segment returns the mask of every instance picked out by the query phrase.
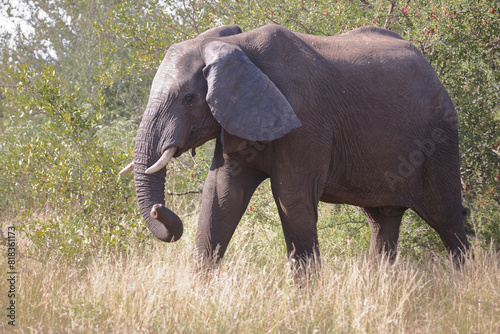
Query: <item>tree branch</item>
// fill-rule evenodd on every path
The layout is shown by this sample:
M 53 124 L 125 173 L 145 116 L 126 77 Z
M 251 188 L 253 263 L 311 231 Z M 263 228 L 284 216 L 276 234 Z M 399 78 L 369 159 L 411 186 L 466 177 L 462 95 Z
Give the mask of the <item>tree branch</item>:
M 202 190 L 198 190 L 194 191 L 188 191 L 180 193 L 175 193 L 168 190 L 166 194 L 170 196 L 181 196 L 189 194 L 197 194 L 202 193 Z
M 360 0 L 362 4 L 369 8 L 372 8 L 375 7 L 366 0 Z
M 390 17 L 393 11 L 395 3 L 395 1 L 392 1 L 390 4 L 389 8 L 384 25 L 384 29 L 387 29 L 387 27 L 390 21 Z

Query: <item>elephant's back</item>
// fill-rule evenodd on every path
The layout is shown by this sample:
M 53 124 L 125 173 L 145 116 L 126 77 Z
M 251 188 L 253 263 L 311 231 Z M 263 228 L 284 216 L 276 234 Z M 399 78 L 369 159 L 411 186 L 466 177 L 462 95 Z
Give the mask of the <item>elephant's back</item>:
M 394 32 L 386 29 L 374 26 L 363 26 L 365 27 L 360 27 L 338 36 L 358 37 L 359 36 L 368 36 L 372 38 L 384 38 L 405 40 L 401 36 Z

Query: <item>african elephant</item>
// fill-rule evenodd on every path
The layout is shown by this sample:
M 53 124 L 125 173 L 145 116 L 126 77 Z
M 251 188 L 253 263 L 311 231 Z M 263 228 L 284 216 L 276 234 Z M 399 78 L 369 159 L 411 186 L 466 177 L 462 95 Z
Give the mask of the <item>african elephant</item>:
M 183 232 L 182 222 L 176 214 L 164 206 L 164 183 L 168 161 L 215 138 L 216 146 L 212 164 L 202 192 L 201 209 L 193 254 L 196 259 L 221 259 L 256 187 L 269 177 L 281 221 L 289 257 L 297 263 L 319 256 L 317 224 L 319 201 L 359 206 L 366 215 L 371 231 L 370 254 L 376 257 L 380 254 L 395 255 L 402 216 L 409 207 L 436 230 L 448 251 L 460 262 L 470 247 L 463 225 L 459 163 L 457 116 L 451 100 L 432 67 L 415 47 L 393 32 L 375 27 L 363 27 L 338 36 L 324 37 L 295 33 L 274 24 L 243 33 L 237 26 L 225 26 L 211 29 L 195 38 L 170 46 L 153 80 L 149 100 L 136 137 L 133 163 L 123 172 L 134 170 L 138 203 L 147 225 L 155 237 L 166 242 L 178 240 Z

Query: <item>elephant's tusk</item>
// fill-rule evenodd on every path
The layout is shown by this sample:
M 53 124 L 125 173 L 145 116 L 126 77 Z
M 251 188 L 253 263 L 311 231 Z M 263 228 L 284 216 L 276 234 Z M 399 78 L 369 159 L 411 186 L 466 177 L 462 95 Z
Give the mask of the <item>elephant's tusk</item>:
M 146 169 L 145 173 L 147 174 L 151 174 L 156 172 L 160 170 L 167 165 L 175 153 L 177 149 L 176 147 L 169 147 L 171 148 L 167 149 L 156 163 L 147 169 Z
M 134 168 L 134 164 L 132 161 L 131 163 L 121 170 L 119 173 L 121 175 L 127 174 L 133 172 Z

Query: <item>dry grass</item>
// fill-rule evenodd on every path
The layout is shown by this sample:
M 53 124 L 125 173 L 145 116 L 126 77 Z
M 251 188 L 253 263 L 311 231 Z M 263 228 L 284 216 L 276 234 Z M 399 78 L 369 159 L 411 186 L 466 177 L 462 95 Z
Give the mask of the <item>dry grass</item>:
M 157 243 L 147 249 L 130 249 L 128 253 L 116 253 L 102 254 L 88 260 L 84 268 L 55 260 L 45 263 L 20 258 L 23 268 L 19 276 L 19 288 L 18 331 L 39 333 L 311 333 L 500 333 L 500 264 L 499 253 L 476 250 L 476 259 L 460 272 L 454 270 L 445 258 L 418 262 L 400 259 L 395 265 L 382 264 L 374 267 L 364 255 L 332 255 L 325 246 L 322 255 L 323 266 L 321 276 L 310 282 L 309 286 L 297 287 L 290 276 L 279 242 L 256 246 L 255 238 L 248 238 L 248 233 L 239 233 L 222 265 L 221 269 L 210 278 L 203 278 L 192 273 L 189 266 L 190 237 L 170 246 Z M 9 329 L 3 316 L 0 330 Z M 2 259 L 2 272 L 6 272 L 5 263 Z

